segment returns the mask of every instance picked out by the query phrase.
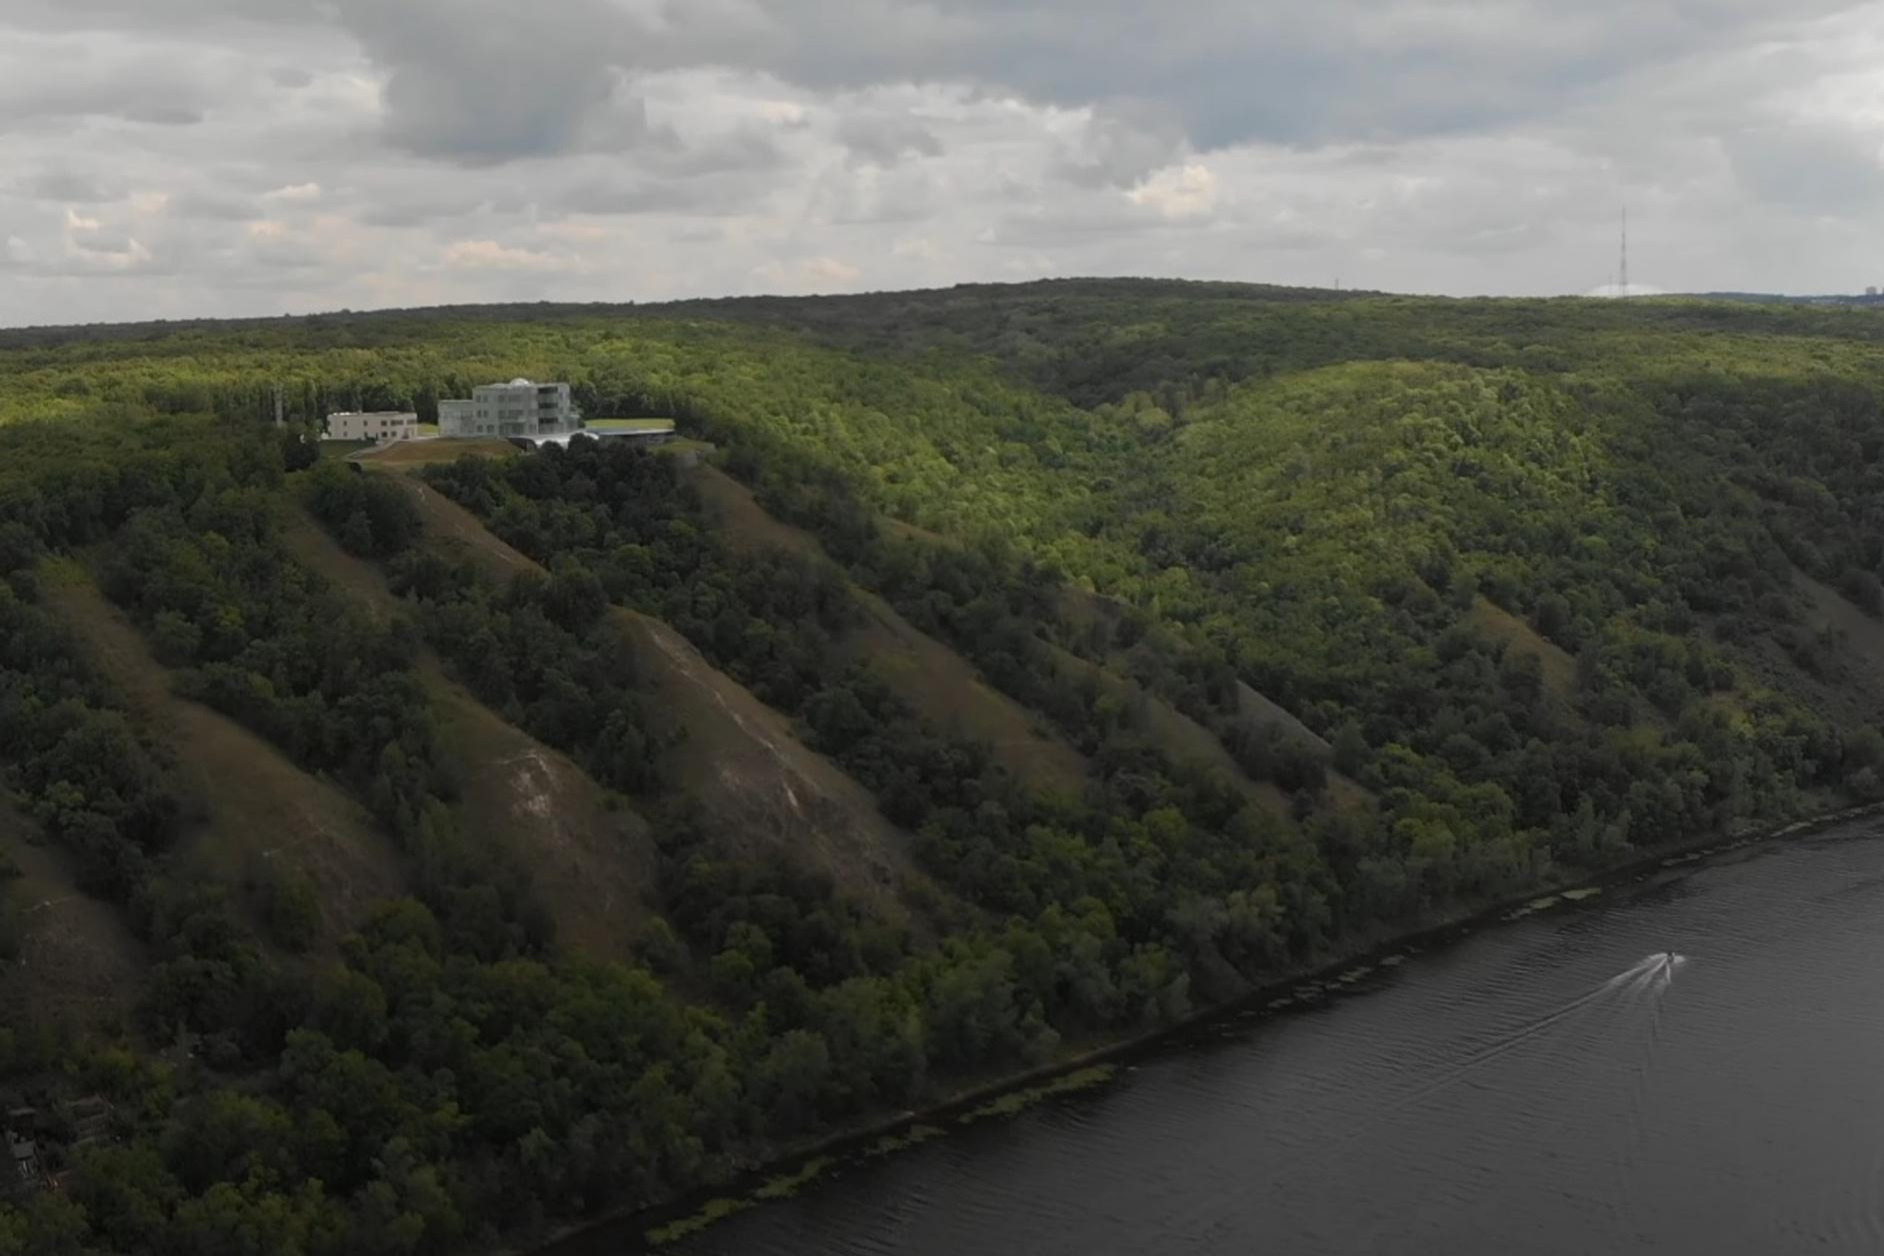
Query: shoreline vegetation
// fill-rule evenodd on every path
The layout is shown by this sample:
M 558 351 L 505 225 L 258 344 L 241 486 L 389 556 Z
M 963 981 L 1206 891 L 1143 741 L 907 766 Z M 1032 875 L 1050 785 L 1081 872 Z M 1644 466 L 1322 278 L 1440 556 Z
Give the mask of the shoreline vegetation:
M 793 1197 L 831 1175 L 946 1136 L 951 1130 L 991 1119 L 1009 1119 L 1050 1100 L 1103 1088 L 1135 1061 L 1184 1046 L 1188 1034 L 1232 1020 L 1256 1022 L 1358 990 L 1364 979 L 1435 947 L 1453 945 L 1538 914 L 1604 898 L 1614 888 L 1740 850 L 1804 836 L 1884 814 L 1884 801 L 1819 812 L 1781 825 L 1669 841 L 1603 873 L 1480 908 L 1337 958 L 1330 958 L 1149 1032 L 1075 1052 L 1051 1063 L 959 1091 L 929 1106 L 835 1133 L 746 1169 L 736 1184 L 650 1208 L 625 1209 L 560 1229 L 546 1241 L 528 1247 L 499 1249 L 500 1256 L 557 1256 L 568 1243 L 634 1225 L 642 1229 L 637 1241 L 654 1251 L 696 1235 L 721 1221 L 764 1204 Z

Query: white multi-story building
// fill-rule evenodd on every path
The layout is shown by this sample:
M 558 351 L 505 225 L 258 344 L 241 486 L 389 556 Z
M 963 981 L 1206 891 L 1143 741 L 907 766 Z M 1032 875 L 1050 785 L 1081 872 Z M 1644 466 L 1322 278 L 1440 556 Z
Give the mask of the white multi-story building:
M 568 383 L 537 383 L 521 378 L 505 383 L 476 386 L 470 399 L 439 400 L 439 434 L 443 437 L 473 437 L 550 436 L 574 432 L 581 427 L 581 416 L 572 403 Z
M 354 441 L 370 440 L 380 442 L 413 439 L 418 433 L 417 413 L 382 411 L 378 412 L 338 412 L 327 415 L 326 439 Z

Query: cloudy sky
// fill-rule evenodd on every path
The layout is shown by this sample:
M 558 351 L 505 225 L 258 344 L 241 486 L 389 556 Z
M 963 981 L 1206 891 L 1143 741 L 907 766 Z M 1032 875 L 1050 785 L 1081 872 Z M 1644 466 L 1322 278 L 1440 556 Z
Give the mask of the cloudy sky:
M 1157 274 L 1456 293 L 1586 293 L 1614 280 L 1619 207 L 1629 206 L 1632 280 L 1666 290 L 1851 291 L 1884 279 L 1884 2 L 1730 0 L 827 0 L 0 0 L 0 325 L 526 299 L 631 300 L 761 292 L 834 292 L 1082 274 Z

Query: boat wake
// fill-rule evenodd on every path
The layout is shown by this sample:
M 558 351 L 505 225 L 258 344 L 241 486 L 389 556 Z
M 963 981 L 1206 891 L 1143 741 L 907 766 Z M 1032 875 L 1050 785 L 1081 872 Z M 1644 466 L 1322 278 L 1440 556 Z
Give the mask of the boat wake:
M 1658 992 L 1671 983 L 1675 974 L 1688 963 L 1686 956 L 1671 952 L 1657 952 L 1646 957 L 1635 965 L 1605 982 L 1602 989 L 1606 991 L 1618 989 L 1634 993 L 1652 990 Z
M 1568 1059 L 1577 1049 L 1598 1050 L 1598 1042 L 1608 1040 L 1612 1060 L 1616 1049 L 1634 1057 L 1626 1066 L 1633 1075 L 1630 1082 L 1638 1124 L 1642 1089 L 1647 1085 L 1659 1029 L 1661 996 L 1689 961 L 1675 952 L 1657 952 L 1563 1003 L 1506 1028 L 1448 1064 L 1409 1092 L 1372 1108 L 1338 1136 L 1322 1143 L 1300 1159 L 1303 1166 L 1325 1161 L 1378 1129 L 1381 1123 L 1435 1099 L 1455 1087 L 1474 1083 L 1475 1075 L 1499 1057 L 1528 1047 Z M 1630 1049 L 1625 1043 L 1646 1029 L 1647 1040 Z
M 1553 1009 L 1510 1028 L 1454 1063 L 1437 1077 L 1383 1109 L 1383 1114 L 1404 1110 L 1466 1080 L 1485 1065 L 1503 1055 L 1537 1042 L 1542 1038 L 1602 1006 L 1632 1007 L 1648 1003 L 1651 1011 L 1651 1036 L 1659 1024 L 1659 997 L 1688 962 L 1686 957 L 1672 952 L 1658 952 L 1648 956 L 1594 988 Z

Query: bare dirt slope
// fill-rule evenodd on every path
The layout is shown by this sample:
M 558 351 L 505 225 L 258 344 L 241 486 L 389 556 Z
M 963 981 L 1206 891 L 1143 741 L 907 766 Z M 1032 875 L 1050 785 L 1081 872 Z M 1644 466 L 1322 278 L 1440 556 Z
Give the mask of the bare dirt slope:
M 39 843 L 37 829 L 24 817 L 0 802 L 0 861 L 9 862 L 19 875 L 0 878 L 0 901 L 12 923 L 17 950 L 11 961 L 0 960 L 0 1004 L 50 1010 L 52 1019 L 80 1025 L 96 1025 L 118 1021 L 129 1009 L 133 993 L 141 987 L 149 956 L 116 909 L 80 891 L 61 852 Z
M 576 763 L 505 721 L 439 672 L 427 676 L 442 740 L 450 756 L 462 766 L 459 820 L 475 838 L 507 845 L 525 856 L 535 884 L 557 924 L 558 939 L 598 958 L 630 959 L 639 929 L 649 915 L 657 887 L 658 858 L 647 822 L 620 798 L 600 786 Z
M 954 650 L 913 626 L 883 599 L 853 584 L 849 586 L 865 612 L 865 619 L 839 644 L 845 660 L 866 662 L 900 697 L 938 727 L 992 746 L 999 762 L 1022 779 L 1046 790 L 1076 794 L 1088 780 L 1087 763 L 1074 749 L 1042 729 L 1026 709 L 982 681 L 974 667 Z M 718 512 L 725 535 L 732 544 L 749 547 L 777 547 L 828 563 L 819 541 L 806 532 L 779 521 L 755 500 L 750 490 L 714 467 L 703 465 L 696 472 L 703 495 Z
M 874 898 L 883 908 L 894 910 L 894 887 L 916 874 L 910 856 L 910 839 L 883 819 L 871 794 L 833 763 L 800 743 L 788 719 L 707 662 L 679 632 L 652 618 L 619 607 L 612 613 L 662 709 L 687 735 L 667 756 L 663 764 L 680 790 L 697 801 L 720 833 L 730 835 L 747 855 L 766 848 L 789 851 L 831 874 L 839 884 Z M 420 510 L 430 543 L 479 560 L 494 576 L 539 567 L 488 531 L 477 518 L 430 487 L 406 479 Z
M 659 865 L 647 822 L 623 800 L 598 784 L 577 764 L 506 721 L 445 674 L 437 659 L 414 645 L 448 757 L 457 766 L 462 795 L 456 808 L 463 830 L 477 840 L 513 850 L 524 858 L 564 941 L 599 958 L 627 958 L 652 901 Z M 289 521 L 288 542 L 299 559 L 349 593 L 366 609 L 388 622 L 402 611 L 376 567 L 343 551 L 310 517 L 297 513 Z
M 751 857 L 768 849 L 785 849 L 829 872 L 839 884 L 889 904 L 899 883 L 915 873 L 909 857 L 909 839 L 882 817 L 871 794 L 832 762 L 798 742 L 789 720 L 710 664 L 675 630 L 658 620 L 620 608 L 614 613 L 652 681 L 657 702 L 687 731 L 685 741 L 667 757 L 667 768 L 682 791 L 697 799 L 720 831 L 731 836 L 740 852 Z
M 103 596 L 81 567 L 63 562 L 49 568 L 47 599 L 70 623 L 100 667 L 123 689 L 143 720 L 174 750 L 179 789 L 191 820 L 177 852 L 185 867 L 242 888 L 251 906 L 285 869 L 308 878 L 321 905 L 324 935 L 335 939 L 363 918 L 370 903 L 405 892 L 397 851 L 363 808 L 341 789 L 300 769 L 264 740 L 216 711 L 173 694 L 167 670 L 151 655 L 140 634 Z

